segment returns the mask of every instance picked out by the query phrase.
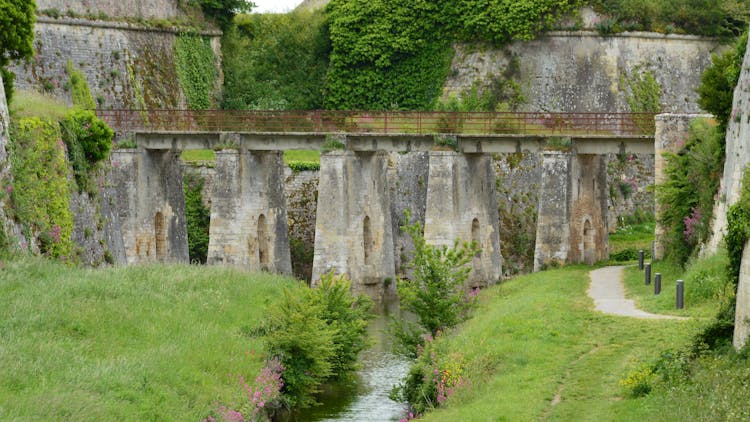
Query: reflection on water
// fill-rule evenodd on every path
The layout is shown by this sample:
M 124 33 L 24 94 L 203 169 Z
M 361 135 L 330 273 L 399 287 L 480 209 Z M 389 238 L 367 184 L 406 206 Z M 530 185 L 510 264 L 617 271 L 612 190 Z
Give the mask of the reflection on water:
M 319 399 L 322 405 L 311 409 L 307 409 L 290 416 L 290 420 L 305 421 L 394 421 L 404 417 L 405 408 L 403 404 L 390 400 L 388 396 L 393 386 L 399 383 L 407 375 L 410 361 L 402 356 L 392 353 L 392 340 L 387 327 L 390 316 L 398 312 L 397 304 L 386 304 L 384 309 L 370 322 L 368 330 L 373 343 L 372 347 L 360 354 L 361 367 L 353 381 L 328 386 Z

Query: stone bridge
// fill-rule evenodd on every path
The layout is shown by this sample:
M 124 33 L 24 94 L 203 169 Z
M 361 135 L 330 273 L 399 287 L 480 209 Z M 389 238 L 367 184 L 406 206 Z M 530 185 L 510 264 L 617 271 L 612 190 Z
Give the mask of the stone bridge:
M 555 262 L 591 263 L 608 257 L 607 186 L 603 153 L 654 154 L 654 114 L 599 113 L 428 113 L 406 112 L 325 112 L 101 111 L 97 113 L 120 133 L 133 133 L 137 148 L 116 151 L 120 184 L 121 218 L 128 263 L 155 261 L 189 261 L 179 153 L 187 149 L 216 149 L 216 186 L 212 199 L 208 264 L 237 265 L 252 270 L 291 273 L 286 207 L 283 191 L 283 151 L 290 149 L 322 150 L 314 250 L 313 281 L 330 270 L 349 275 L 356 289 L 378 298 L 395 275 L 393 231 L 386 173 L 389 152 L 429 151 L 429 175 L 426 186 L 425 239 L 433 245 L 451 245 L 455 239 L 478 242 L 482 250 L 473 261 L 472 285 L 494 284 L 502 274 L 495 181 L 491 153 L 530 152 L 544 154 L 535 257 L 535 271 Z

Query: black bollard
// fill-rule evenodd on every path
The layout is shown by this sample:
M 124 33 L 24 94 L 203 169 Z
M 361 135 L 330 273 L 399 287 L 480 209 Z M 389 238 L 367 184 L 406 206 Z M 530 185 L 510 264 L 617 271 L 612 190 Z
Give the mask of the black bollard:
M 643 270 L 644 268 L 644 252 L 643 250 L 639 250 L 638 261 L 638 266 L 639 270 Z
M 645 266 L 645 285 L 650 285 L 651 283 L 651 265 L 650 263 L 646 263 Z
M 683 280 L 677 280 L 676 289 L 676 308 L 679 309 L 683 309 L 684 307 L 684 284 Z
M 655 273 L 654 278 L 654 293 L 655 295 L 659 295 L 661 291 L 661 273 Z

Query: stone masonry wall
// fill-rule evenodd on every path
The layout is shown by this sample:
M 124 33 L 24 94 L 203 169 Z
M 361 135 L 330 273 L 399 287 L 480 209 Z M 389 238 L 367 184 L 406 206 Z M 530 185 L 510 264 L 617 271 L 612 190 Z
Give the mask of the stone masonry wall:
M 515 42 L 501 49 L 464 44 L 457 45 L 451 73 L 444 87 L 445 94 L 467 91 L 476 83 L 485 86 L 495 77 L 503 74 L 513 63 L 518 67 L 512 79 L 520 85 L 523 95 L 527 101 L 521 108 L 526 111 L 607 112 L 630 111 L 625 95 L 626 87 L 625 80 L 632 77 L 636 67 L 651 70 L 661 87 L 661 104 L 664 112 L 698 112 L 697 95 L 694 90 L 699 83 L 701 72 L 711 63 L 711 53 L 720 48 L 716 40 L 692 36 L 643 33 L 628 33 L 602 37 L 597 32 L 552 32 L 533 41 Z
M 124 23 L 92 21 L 81 19 L 54 19 L 39 17 L 35 29 L 35 56 L 29 60 L 16 63 L 11 69 L 16 75 L 16 89 L 45 92 L 71 103 L 70 91 L 67 85 L 69 77 L 65 70 L 68 60 L 84 75 L 100 108 L 186 108 L 186 100 L 179 83 L 174 62 L 174 47 L 178 34 L 173 30 L 140 27 Z M 220 32 L 206 32 L 205 35 L 210 36 L 219 72 L 220 42 Z
M 53 9 L 63 13 L 70 11 L 80 15 L 89 14 L 97 14 L 102 13 L 110 17 L 123 18 L 171 19 L 182 15 L 179 5 L 180 1 L 176 0 L 79 0 L 75 1 L 67 0 L 36 0 L 37 10 L 41 11 Z

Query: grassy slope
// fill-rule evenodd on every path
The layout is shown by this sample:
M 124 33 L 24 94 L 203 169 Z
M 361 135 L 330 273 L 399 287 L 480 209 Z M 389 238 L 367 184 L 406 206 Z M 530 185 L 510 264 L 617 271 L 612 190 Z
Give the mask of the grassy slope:
M 258 321 L 266 303 L 292 281 L 268 275 L 250 275 L 219 268 L 176 266 L 129 267 L 95 271 L 74 269 L 37 259 L 9 262 L 0 273 L 0 419 L 59 420 L 201 420 L 215 407 L 216 401 L 226 403 L 237 399 L 241 393 L 236 378 L 239 373 L 252 381 L 259 368 L 259 340 L 243 334 Z
M 622 399 L 623 391 L 618 382 L 640 362 L 650 361 L 662 349 L 681 346 L 703 322 L 697 321 L 648 321 L 603 315 L 592 310 L 592 301 L 586 296 L 589 280 L 587 274 L 590 268 L 570 267 L 563 269 L 523 276 L 483 292 L 480 306 L 473 319 L 464 324 L 455 335 L 447 339 L 451 351 L 463 357 L 468 383 L 447 402 L 447 407 L 429 414 L 427 419 L 440 421 L 473 420 L 635 420 L 647 416 L 648 410 L 643 399 Z M 559 393 L 561 402 L 553 407 L 550 402 Z

